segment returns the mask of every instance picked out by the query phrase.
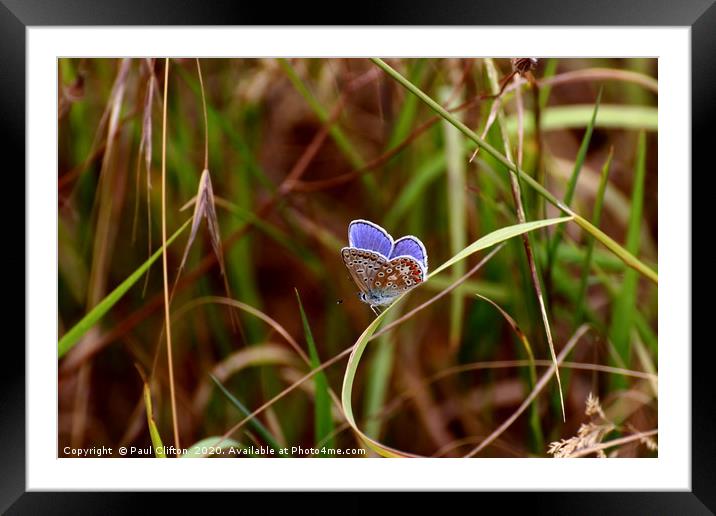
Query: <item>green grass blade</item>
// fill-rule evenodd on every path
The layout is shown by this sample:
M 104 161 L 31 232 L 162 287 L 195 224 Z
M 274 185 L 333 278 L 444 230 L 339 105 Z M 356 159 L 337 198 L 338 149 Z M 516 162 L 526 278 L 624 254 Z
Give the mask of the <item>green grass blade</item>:
M 466 247 L 433 271 L 428 278 L 435 276 L 440 272 L 454 264 L 479 251 L 485 249 L 510 238 L 541 228 L 573 220 L 572 216 L 558 218 L 541 220 L 524 223 L 501 228 L 479 239 Z
M 420 165 L 411 176 L 410 181 L 401 191 L 395 202 L 393 202 L 385 217 L 385 226 L 390 227 L 394 226 L 404 214 L 416 205 L 415 201 L 425 190 L 432 182 L 438 178 L 445 168 L 446 159 L 444 153 L 439 153 L 427 160 Z
M 579 148 L 572 173 L 569 180 L 563 201 L 566 205 L 570 205 L 572 201 L 580 173 L 589 147 L 600 105 L 603 89 L 604 88 L 600 88 L 596 98 L 591 118 L 588 124 L 583 138 Z
M 554 274 L 554 283 L 557 291 L 567 299 L 572 305 L 577 305 L 579 300 L 577 296 L 578 294 L 574 287 L 574 280 L 572 276 L 559 269 L 555 269 Z M 636 310 L 634 314 L 634 324 L 640 336 L 649 347 L 651 351 L 655 356 L 658 351 L 658 339 L 648 322 L 642 313 Z M 612 300 L 616 298 L 618 293 L 610 278 L 603 272 L 597 262 L 593 261 L 593 267 L 600 282 L 607 290 Z M 593 325 L 596 330 L 604 334 L 608 333 L 608 329 L 602 319 L 593 311 L 585 307 L 583 313 L 583 317 L 585 321 Z
M 147 260 L 100 302 L 76 324 L 58 341 L 58 359 L 63 357 L 79 340 L 82 336 L 102 318 L 143 275 L 149 268 L 162 254 L 164 247 L 161 247 Z M 166 245 L 168 246 L 191 224 L 191 219 L 189 219 L 168 239 Z
M 315 393 L 314 400 L 315 409 L 314 424 L 314 441 L 316 444 L 321 443 L 329 448 L 335 448 L 335 438 L 325 439 L 334 432 L 334 424 L 331 411 L 331 399 L 329 394 L 327 377 L 322 370 L 314 376 Z M 303 328 L 309 351 L 310 365 L 311 369 L 318 369 L 321 363 L 309 323 L 302 304 L 298 290 L 296 290 L 296 294 L 298 302 Z M 321 453 L 320 456 L 326 456 L 326 454 Z
M 265 440 L 268 445 L 278 452 L 282 447 L 273 435 L 258 419 L 254 417 L 248 421 L 248 424 L 253 427 L 256 432 Z M 251 411 L 243 405 L 243 403 L 230 393 L 226 388 L 215 376 L 210 374 L 211 378 L 221 391 L 227 398 L 241 413 L 245 417 L 250 415 Z
M 658 274 L 606 234 L 595 227 L 588 221 L 564 205 L 538 182 L 528 174 L 512 163 L 502 154 L 430 97 L 382 60 L 378 58 L 370 58 L 373 62 L 408 90 L 419 98 L 439 115 L 452 123 L 464 134 L 477 144 L 506 168 L 518 174 L 522 180 L 548 201 L 561 210 L 573 216 L 575 221 L 581 228 L 590 233 L 606 247 L 631 267 L 635 269 L 655 283 L 658 283 Z
M 587 247 L 581 272 L 580 284 L 577 297 L 578 306 L 575 312 L 574 323 L 575 328 L 582 322 L 586 301 L 586 295 L 588 284 L 589 273 L 591 269 L 594 249 L 594 239 L 588 236 L 586 246 Z M 608 181 L 609 172 L 613 156 L 613 148 L 611 148 L 608 157 L 601 171 L 600 182 L 594 205 L 592 217 L 592 223 L 598 227 L 600 223 L 604 197 Z
M 467 223 L 466 204 L 466 162 L 463 158 L 463 150 L 465 146 L 462 135 L 451 123 L 442 120 L 445 142 L 445 152 L 447 164 L 447 199 L 450 252 L 455 255 L 466 246 Z M 465 303 L 464 297 L 458 292 L 451 293 L 450 310 L 449 348 L 453 350 L 457 349 L 461 340 L 464 307 Z M 465 263 L 461 261 L 456 264 L 451 271 L 452 279 L 456 280 L 465 274 Z M 446 89 L 442 94 L 443 99 L 447 100 L 450 95 L 450 91 Z
M 404 295 L 390 305 L 368 325 L 354 345 L 345 371 L 341 393 L 341 401 L 347 421 L 351 427 L 368 446 L 383 456 L 392 457 L 406 457 L 410 455 L 388 447 L 367 435 L 358 428 L 353 412 L 352 397 L 353 386 L 360 360 L 367 345 L 380 325 L 395 306 L 403 299 Z M 477 252 L 484 250 L 511 238 L 539 228 L 561 223 L 571 220 L 571 216 L 562 218 L 537 221 L 502 228 L 489 234 L 478 240 L 436 269 L 430 276 L 431 277 L 455 263 Z
M 621 290 L 612 307 L 612 316 L 609 336 L 612 343 L 619 356 L 625 363 L 629 363 L 630 349 L 630 335 L 636 304 L 638 277 L 633 270 L 626 270 L 624 277 Z M 638 140 L 632 194 L 632 204 L 626 239 L 626 249 L 633 254 L 639 250 L 644 198 L 644 185 L 646 169 L 646 133 L 640 132 Z M 624 377 L 614 377 L 616 387 L 623 388 L 627 385 Z
M 147 421 L 153 448 L 156 458 L 167 458 L 164 450 L 164 446 L 154 419 L 152 407 L 152 403 L 150 389 L 148 384 L 145 380 L 143 389 Z
M 567 206 L 571 205 L 578 180 L 588 150 L 592 135 L 596 118 L 599 111 L 599 107 L 603 91 L 603 88 L 600 87 L 594 106 L 591 118 L 585 132 L 576 157 L 574 167 L 567 186 L 563 199 L 563 203 Z M 551 240 L 548 255 L 547 267 L 549 272 L 554 265 L 555 252 L 562 236 L 562 227 L 557 227 Z M 597 221 L 592 223 L 598 225 Z
M 394 362 L 395 347 L 392 341 L 392 335 L 389 333 L 378 337 L 377 347 L 368 365 L 366 381 L 363 416 L 365 420 L 365 434 L 374 439 L 379 439 L 383 420 L 377 417 L 380 413 L 385 403 L 388 385 Z M 392 312 L 385 320 L 386 324 L 393 322 L 398 316 L 399 312 Z
M 586 256 L 586 248 L 579 247 L 575 243 L 566 241 L 560 243 L 556 252 L 562 262 L 569 265 L 574 265 L 583 266 Z M 595 247 L 593 248 L 592 260 L 594 264 L 609 272 L 623 272 L 626 268 L 624 263 L 613 255 Z M 547 244 L 536 247 L 540 260 L 546 260 L 547 252 Z
M 656 107 L 635 105 L 602 105 L 600 112 L 594 124 L 596 128 L 611 129 L 658 131 L 658 111 Z M 553 131 L 583 128 L 590 123 L 593 105 L 585 104 L 583 105 L 553 106 L 545 108 L 542 114 L 541 127 L 542 131 Z M 515 115 L 510 115 L 506 120 L 508 133 L 513 134 L 517 132 L 518 122 Z M 534 123 L 532 118 L 526 117 L 524 121 L 524 129 L 526 134 L 534 133 Z
M 258 284 L 256 271 L 258 266 L 255 261 L 256 248 L 254 243 L 259 236 L 249 231 L 226 251 L 227 263 L 232 264 L 227 271 L 228 281 L 232 291 L 237 298 L 258 309 L 263 306 L 261 291 Z M 252 219 L 257 218 L 252 211 L 258 191 L 255 184 L 250 176 L 238 169 L 233 177 L 235 183 L 236 193 L 233 200 L 238 207 Z M 246 339 L 251 344 L 262 341 L 264 337 L 264 330 L 257 319 L 241 316 L 241 325 L 245 331 Z M 248 223 L 240 222 L 233 218 L 228 221 L 228 232 L 232 233 L 242 230 Z M 261 373 L 263 386 L 266 387 L 266 377 L 271 382 L 272 371 L 263 369 Z M 269 387 L 269 396 L 273 394 Z
M 544 72 L 542 76 L 542 80 L 549 78 L 555 75 L 557 68 L 558 62 L 558 58 L 550 58 L 546 60 L 546 64 L 544 68 Z M 539 96 L 539 103 L 540 109 L 544 110 L 547 105 L 551 91 L 552 85 L 545 85 L 540 87 Z
M 633 322 L 641 338 L 649 347 L 655 357 L 658 353 L 658 338 L 647 319 L 637 306 L 634 311 L 633 316 Z M 612 278 L 603 271 L 595 260 L 593 267 L 597 278 L 606 289 L 610 296 L 613 302 L 620 294 L 620 289 L 621 283 L 617 284 Z
M 417 113 L 418 101 L 416 97 L 411 95 L 405 97 L 399 114 L 394 125 L 393 130 L 386 146 L 387 149 L 392 149 L 405 139 L 413 128 L 413 124 Z M 427 59 L 421 58 L 415 60 L 415 64 L 411 67 L 410 80 L 415 84 L 421 84 L 427 70 Z

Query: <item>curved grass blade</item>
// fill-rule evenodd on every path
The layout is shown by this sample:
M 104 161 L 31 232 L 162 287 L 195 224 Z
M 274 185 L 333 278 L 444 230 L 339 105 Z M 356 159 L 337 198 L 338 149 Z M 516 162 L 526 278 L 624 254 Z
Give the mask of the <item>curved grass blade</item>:
M 149 268 L 162 254 L 164 247 L 161 247 L 147 260 L 101 301 L 76 324 L 58 341 L 58 359 L 63 357 L 95 323 L 97 323 L 116 303 L 142 276 Z M 191 224 L 191 219 L 188 219 L 167 241 L 166 245 L 167 247 Z
M 534 221 L 523 223 L 501 228 L 479 239 L 468 246 L 430 273 L 429 278 L 430 278 L 459 261 L 478 251 L 485 249 L 510 238 L 524 234 L 537 229 L 573 220 L 573 215 L 564 217 Z
M 363 416 L 365 422 L 365 433 L 375 439 L 379 438 L 383 422 L 381 418 L 377 417 L 383 409 L 395 358 L 395 348 L 392 334 L 378 336 L 377 348 L 368 361 L 366 384 L 364 391 Z M 386 325 L 391 324 L 399 314 L 392 311 L 385 321 Z
M 386 446 L 365 434 L 357 425 L 353 412 L 352 399 L 352 391 L 356 373 L 362 356 L 368 343 L 372 339 L 378 328 L 388 314 L 405 295 L 405 294 L 390 305 L 371 322 L 358 339 L 352 349 L 345 372 L 341 394 L 341 400 L 346 419 L 353 430 L 366 445 L 381 455 L 388 457 L 415 457 L 415 455 L 400 451 Z M 452 258 L 436 269 L 429 277 L 433 276 L 460 260 L 464 259 L 472 254 L 491 247 L 508 239 L 539 228 L 561 223 L 571 220 L 571 216 L 562 218 L 537 221 L 502 228 L 483 237 L 464 249 Z

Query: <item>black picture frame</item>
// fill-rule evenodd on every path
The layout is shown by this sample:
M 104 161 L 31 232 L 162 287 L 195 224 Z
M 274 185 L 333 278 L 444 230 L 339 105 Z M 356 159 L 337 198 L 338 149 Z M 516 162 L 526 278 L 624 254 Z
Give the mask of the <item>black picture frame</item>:
M 310 25 L 341 25 L 348 20 L 355 25 L 546 25 L 687 26 L 691 28 L 692 116 L 692 169 L 708 175 L 714 167 L 709 165 L 716 132 L 716 0 L 598 0 L 577 2 L 568 0 L 517 1 L 456 0 L 448 3 L 420 0 L 354 5 L 329 21 L 326 16 L 338 10 L 318 4 L 286 3 L 279 8 L 269 3 L 216 1 L 211 3 L 182 0 L 128 0 L 109 2 L 86 0 L 0 0 L 0 112 L 2 116 L 0 144 L 6 159 L 15 159 L 14 171 L 25 170 L 25 135 L 26 27 L 52 25 L 278 25 L 302 23 Z M 556 514 L 714 514 L 716 508 L 716 428 L 714 424 L 715 390 L 710 379 L 714 367 L 712 339 L 692 340 L 692 491 L 684 492 L 513 493 L 499 501 L 505 508 L 525 504 L 531 514 L 546 512 Z M 143 495 L 128 493 L 26 493 L 25 438 L 25 351 L 19 346 L 6 343 L 3 358 L 13 366 L 4 368 L 0 393 L 0 421 L 3 451 L 0 463 L 0 511 L 12 514 L 110 514 L 134 511 L 144 505 Z M 33 273 L 24 266 L 24 244 L 22 253 L 14 251 L 12 270 L 24 269 L 25 275 Z M 356 509 L 373 505 L 346 494 L 343 502 Z M 164 496 L 162 502 L 186 504 L 186 496 Z M 706 314 L 709 304 L 692 304 L 693 312 Z M 301 504 L 306 497 L 298 494 L 291 504 Z M 694 224 L 710 218 L 691 215 Z M 492 494 L 478 494 L 482 503 Z M 14 192 L 26 191 L 22 181 Z M 242 494 L 243 505 L 253 501 Z M 16 181 L 25 175 L 13 172 Z M 25 198 L 16 193 L 15 202 Z M 412 499 L 422 504 L 421 495 Z M 702 205 L 693 199 L 693 207 Z

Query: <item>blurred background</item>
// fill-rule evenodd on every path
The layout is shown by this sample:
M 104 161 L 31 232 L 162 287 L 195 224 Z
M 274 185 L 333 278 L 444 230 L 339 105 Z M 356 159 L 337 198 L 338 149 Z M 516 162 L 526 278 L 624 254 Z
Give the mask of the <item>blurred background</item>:
M 167 249 L 174 384 L 178 433 L 183 447 L 211 436 L 219 436 L 312 369 L 294 348 L 323 363 L 352 345 L 375 316 L 359 298 L 338 251 L 347 244 L 347 223 L 356 218 L 372 219 L 396 237 L 411 233 L 425 242 L 432 270 L 482 235 L 519 222 L 507 168 L 457 130 L 368 59 L 200 59 L 172 59 L 165 85 L 165 59 L 59 59 L 58 64 L 58 325 L 61 338 L 162 246 L 162 110 L 166 86 L 166 236 L 184 228 Z M 534 68 L 514 75 L 510 59 L 390 59 L 385 61 L 504 154 L 507 149 L 529 175 L 653 269 L 657 268 L 657 61 L 653 59 L 540 59 Z M 516 237 L 457 288 L 369 344 L 357 371 L 352 406 L 360 429 L 383 444 L 416 455 L 459 457 L 473 450 L 519 408 L 552 360 L 523 239 Z M 624 444 L 605 448 L 588 456 L 648 457 L 656 454 L 655 435 L 639 435 L 657 428 L 657 287 L 572 223 L 533 232 L 529 238 L 557 354 L 575 336 L 579 339 L 561 367 L 566 422 L 554 378 L 519 417 L 478 453 L 477 457 L 547 457 L 579 451 L 626 436 L 638 436 Z M 143 373 L 150 388 L 154 421 L 165 445 L 174 444 L 164 321 L 164 286 L 161 257 L 58 359 L 59 454 L 65 446 L 146 446 L 151 443 L 143 391 Z M 241 445 L 353 448 L 364 446 L 346 423 L 338 402 L 346 366 L 345 357 L 288 393 L 231 435 Z M 181 209 L 198 194 L 203 169 L 209 169 L 224 275 L 204 219 L 187 252 L 193 206 Z M 412 292 L 387 318 L 391 321 L 451 286 L 485 255 L 483 251 L 453 266 Z M 560 216 L 559 211 L 522 180 L 520 184 L 527 221 Z M 243 304 L 234 310 L 218 299 L 229 297 Z M 498 109 L 491 96 L 504 86 Z M 591 119 L 601 90 L 596 122 Z M 303 323 L 297 293 L 307 316 Z

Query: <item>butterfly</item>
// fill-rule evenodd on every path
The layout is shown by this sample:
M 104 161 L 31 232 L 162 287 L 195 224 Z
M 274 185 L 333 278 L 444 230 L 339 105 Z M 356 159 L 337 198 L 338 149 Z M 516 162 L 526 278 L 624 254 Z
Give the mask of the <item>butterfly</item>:
M 359 219 L 351 222 L 348 227 L 349 246 L 342 248 L 341 253 L 344 262 L 352 278 L 360 290 L 359 296 L 362 301 L 370 305 L 372 310 L 378 314 L 376 307 L 390 305 L 397 297 L 425 281 L 427 277 L 428 265 L 427 253 L 423 244 L 418 238 L 410 235 L 394 240 L 388 232 L 377 224 L 366 220 Z

